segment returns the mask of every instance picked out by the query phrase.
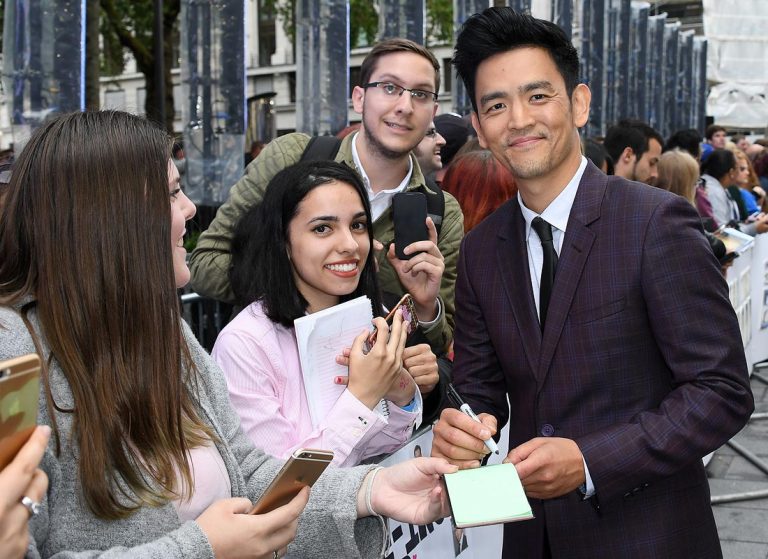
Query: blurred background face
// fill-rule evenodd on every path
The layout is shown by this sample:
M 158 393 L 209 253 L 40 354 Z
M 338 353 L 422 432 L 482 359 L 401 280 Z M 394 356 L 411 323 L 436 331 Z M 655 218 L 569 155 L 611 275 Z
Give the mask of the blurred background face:
M 651 185 L 655 185 L 658 179 L 658 161 L 662 151 L 662 146 L 656 139 L 652 138 L 648 140 L 648 148 L 635 165 L 633 181 L 634 180 Z
M 737 147 L 743 151 L 747 150 L 751 144 L 748 139 L 744 138 L 743 138 L 738 141 L 737 146 Z
M 413 150 L 423 174 L 427 175 L 442 168 L 441 149 L 447 142 L 437 131 L 433 121 L 429 127 L 423 139 Z
M 710 142 L 713 147 L 717 149 L 724 149 L 726 144 L 727 139 L 725 131 L 716 131 L 712 136 Z
M 741 187 L 747 188 L 751 186 L 749 183 L 750 174 L 748 165 L 746 160 L 737 156 L 736 165 L 736 184 Z

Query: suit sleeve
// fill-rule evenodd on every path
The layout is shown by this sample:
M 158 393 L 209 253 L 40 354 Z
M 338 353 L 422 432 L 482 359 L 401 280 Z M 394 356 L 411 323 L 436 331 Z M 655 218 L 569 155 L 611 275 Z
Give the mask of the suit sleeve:
M 271 141 L 253 162 L 247 167 L 245 175 L 231 188 L 228 200 L 218 210 L 214 219 L 207 230 L 200 235 L 195 249 L 191 254 L 189 264 L 191 275 L 190 285 L 199 294 L 232 304 L 235 299 L 229 284 L 229 271 L 231 259 L 230 247 L 235 228 L 241 216 L 261 201 L 269 181 L 281 170 L 288 166 L 298 162 L 309 140 L 308 136 L 301 134 L 291 134 Z
M 657 407 L 640 412 L 627 423 L 619 423 L 576 440 L 585 458 L 598 494 L 603 500 L 619 495 L 632 488 L 672 474 L 724 444 L 745 424 L 754 408 L 740 332 L 724 280 L 702 233 L 699 219 L 692 207 L 681 198 L 665 199 L 655 209 L 648 223 L 643 244 L 641 268 L 642 291 L 652 335 L 671 374 L 670 391 Z
M 509 412 L 506 396 L 507 390 L 505 379 L 485 321 L 484 313 L 475 292 L 483 286 L 473 286 L 473 279 L 488 276 L 482 268 L 494 265 L 493 261 L 488 263 L 487 252 L 479 251 L 486 257 L 471 262 L 472 248 L 465 239 L 461 246 L 457 269 L 456 298 L 456 332 L 454 346 L 455 357 L 453 373 L 453 383 L 456 389 L 477 414 L 488 413 L 496 418 L 499 429 L 507 423 Z M 474 275 L 470 275 L 468 270 L 472 270 Z

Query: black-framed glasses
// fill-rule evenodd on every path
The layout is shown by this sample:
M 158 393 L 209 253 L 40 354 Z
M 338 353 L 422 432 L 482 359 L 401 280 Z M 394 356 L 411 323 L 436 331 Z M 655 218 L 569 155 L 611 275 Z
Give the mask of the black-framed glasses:
M 403 87 L 390 82 L 378 81 L 365 84 L 361 86 L 365 89 L 373 87 L 382 92 L 387 97 L 394 98 L 402 96 L 406 90 L 410 93 L 412 101 L 421 104 L 426 104 L 435 102 L 439 99 L 437 93 L 420 89 L 412 89 Z

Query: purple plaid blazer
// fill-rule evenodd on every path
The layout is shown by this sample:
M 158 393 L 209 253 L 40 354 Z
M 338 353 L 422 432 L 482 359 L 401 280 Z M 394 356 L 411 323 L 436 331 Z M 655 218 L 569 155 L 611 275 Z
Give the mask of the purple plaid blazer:
M 573 205 L 558 262 L 545 330 L 541 334 L 533 298 L 524 234 L 525 225 L 517 199 L 510 200 L 465 237 L 460 254 L 456 292 L 454 385 L 476 412 L 492 413 L 502 426 L 510 417 L 510 449 L 539 435 L 573 438 L 583 453 L 595 486 L 600 511 L 577 492 L 546 501 L 531 500 L 537 519 L 504 525 L 504 558 L 541 558 L 546 532 L 554 558 L 695 558 L 722 557 L 709 499 L 710 493 L 701 458 L 722 445 L 744 425 L 754 408 L 740 332 L 724 280 L 701 229 L 699 216 L 687 200 L 656 188 L 605 175 L 590 163 L 585 171 Z

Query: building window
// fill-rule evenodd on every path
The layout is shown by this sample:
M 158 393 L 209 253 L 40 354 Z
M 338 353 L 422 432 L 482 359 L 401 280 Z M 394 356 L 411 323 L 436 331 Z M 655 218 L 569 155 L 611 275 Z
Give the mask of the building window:
M 296 79 L 296 72 L 289 72 L 287 75 L 288 79 L 289 99 L 290 103 L 296 103 L 296 90 L 297 86 Z
M 452 91 L 452 86 L 453 68 L 451 62 L 451 58 L 444 58 L 442 61 L 443 76 L 442 83 L 443 83 L 442 92 L 447 93 Z
M 126 110 L 126 95 L 124 90 L 106 90 L 104 97 L 104 104 L 103 109 Z
M 276 16 L 273 4 L 268 3 L 264 0 L 259 0 L 258 7 L 258 44 L 259 56 L 258 67 L 264 67 L 271 66 L 271 60 L 272 56 L 276 51 Z
M 358 86 L 362 86 L 361 79 L 361 69 L 358 65 L 358 67 L 350 67 L 349 74 L 349 81 L 350 87 L 349 98 L 351 98 L 354 87 Z

